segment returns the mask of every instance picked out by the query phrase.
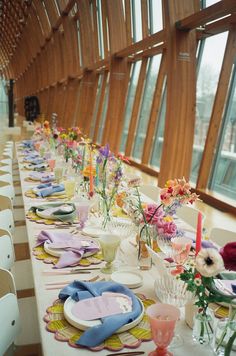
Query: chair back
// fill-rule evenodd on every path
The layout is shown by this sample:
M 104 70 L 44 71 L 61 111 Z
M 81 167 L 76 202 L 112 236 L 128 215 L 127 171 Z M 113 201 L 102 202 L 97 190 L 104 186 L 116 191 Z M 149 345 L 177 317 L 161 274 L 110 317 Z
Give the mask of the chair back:
M 139 192 L 145 195 L 156 202 L 159 201 L 160 201 L 160 188 L 156 186 L 150 185 L 143 185 L 139 187 Z
M 235 232 L 221 228 L 212 228 L 211 232 L 210 233 L 210 239 L 214 242 L 221 247 L 230 242 L 236 242 L 236 232 Z
M 20 330 L 20 317 L 17 299 L 15 292 L 15 287 L 14 280 L 12 275 L 8 270 L 0 269 L 0 320 L 1 329 L 0 336 L 0 355 L 4 355 L 5 353 L 14 341 Z
M 0 195 L 2 195 L 6 196 L 10 198 L 13 203 L 15 195 L 13 184 L 9 184 L 9 182 L 7 182 L 1 181 L 1 175 L 0 177 Z
M 4 233 L 6 234 L 0 236 L 0 268 L 4 268 L 5 269 L 10 270 L 14 264 L 15 256 L 13 242 L 11 237 L 8 233 Z
M 14 223 L 14 219 L 13 214 L 11 209 L 5 209 L 0 211 L 0 229 L 3 229 L 9 231 L 13 236 L 14 234 L 15 227 Z
M 188 205 L 184 205 L 186 206 L 181 206 L 181 207 L 177 209 L 176 215 L 182 220 L 195 229 L 197 228 L 198 217 L 198 213 L 201 212 L 202 216 L 202 223 L 203 223 L 205 219 L 205 215 L 199 210 Z

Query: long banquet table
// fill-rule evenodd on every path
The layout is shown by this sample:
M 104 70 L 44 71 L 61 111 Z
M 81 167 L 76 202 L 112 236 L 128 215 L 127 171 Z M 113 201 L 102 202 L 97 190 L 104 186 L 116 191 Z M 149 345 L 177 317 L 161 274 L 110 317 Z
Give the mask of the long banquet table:
M 94 275 L 103 274 L 96 270 L 87 275 L 85 274 L 78 275 L 74 274 L 70 275 L 47 275 L 42 272 L 53 268 L 52 265 L 43 263 L 44 262 L 36 259 L 32 252 L 35 245 L 36 237 L 41 230 L 52 229 L 54 226 L 48 226 L 33 222 L 26 218 L 26 224 L 32 265 L 38 316 L 43 355 L 48 356 L 56 355 L 60 356 L 65 355 L 71 356 L 76 355 L 86 356 L 90 354 L 102 356 L 112 353 L 112 351 L 105 349 L 101 351 L 91 351 L 85 348 L 74 348 L 69 346 L 67 342 L 61 342 L 55 339 L 55 335 L 46 330 L 46 324 L 43 318 L 46 313 L 46 309 L 53 304 L 58 297 L 59 290 L 46 290 L 46 283 L 53 282 L 57 282 L 62 280 L 89 279 Z M 181 310 L 181 319 L 177 324 L 176 330 L 182 337 L 184 341 L 183 345 L 172 350 L 175 356 L 192 355 L 196 355 L 207 356 L 211 350 L 210 346 L 202 346 L 194 344 L 192 340 L 192 330 L 185 324 L 184 317 L 184 310 Z M 26 191 L 36 184 L 27 182 L 25 180 L 31 171 L 23 169 L 22 156 L 22 152 L 17 149 L 17 154 L 19 166 L 21 184 L 24 204 L 25 215 L 30 207 L 36 204 L 37 205 L 44 203 L 44 199 L 33 199 L 25 196 Z M 139 271 L 143 276 L 143 285 L 133 291 L 136 293 L 140 293 L 151 299 L 157 300 L 154 289 L 154 282 L 157 271 L 153 268 L 148 271 Z M 122 264 L 135 267 L 137 259 L 137 253 L 136 249 L 128 240 L 124 240 L 121 245 L 121 251 L 117 257 L 122 259 Z M 126 352 L 140 350 L 144 351 L 146 355 L 155 348 L 154 342 L 150 341 L 146 342 L 142 342 L 140 346 L 136 349 L 125 348 L 118 352 Z M 101 277 L 108 279 L 106 274 Z

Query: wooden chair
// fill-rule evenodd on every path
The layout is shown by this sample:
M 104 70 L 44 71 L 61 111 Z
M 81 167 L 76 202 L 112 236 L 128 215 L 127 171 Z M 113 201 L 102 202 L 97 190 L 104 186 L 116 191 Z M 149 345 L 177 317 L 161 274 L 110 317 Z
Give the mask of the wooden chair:
M 201 211 L 188 205 L 186 205 L 177 209 L 176 215 L 182 220 L 195 229 L 197 228 L 198 214 Z M 202 216 L 202 223 L 203 223 L 205 219 L 205 215 L 201 212 Z
M 139 187 L 139 192 L 145 195 L 156 202 L 159 201 L 160 201 L 160 188 L 156 186 L 150 185 L 143 185 Z
M 0 321 L 1 328 L 0 337 L 0 355 L 4 355 L 9 348 L 14 342 L 16 338 L 20 331 L 20 317 L 18 304 L 17 300 L 15 287 L 14 280 L 12 275 L 9 271 L 4 269 L 0 269 Z
M 229 242 L 236 242 L 236 232 L 235 232 L 221 228 L 212 228 L 212 229 L 209 236 L 211 240 L 221 247 L 222 247 Z

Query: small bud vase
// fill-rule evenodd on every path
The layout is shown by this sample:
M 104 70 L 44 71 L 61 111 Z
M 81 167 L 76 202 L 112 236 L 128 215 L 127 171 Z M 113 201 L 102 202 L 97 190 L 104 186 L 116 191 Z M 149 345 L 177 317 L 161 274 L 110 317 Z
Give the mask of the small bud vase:
M 148 224 L 144 224 L 139 226 L 139 231 L 137 235 L 138 253 L 138 263 L 139 269 L 143 270 L 147 270 L 151 269 L 152 265 L 152 260 L 150 255 L 146 247 L 146 245 L 152 247 L 152 243 L 155 238 L 156 234 L 156 227 L 153 225 Z
M 213 317 L 211 312 L 207 310 L 206 313 L 197 313 L 194 317 L 193 330 L 193 334 L 192 334 L 194 342 L 197 343 L 204 345 L 202 344 L 210 344 L 213 338 Z

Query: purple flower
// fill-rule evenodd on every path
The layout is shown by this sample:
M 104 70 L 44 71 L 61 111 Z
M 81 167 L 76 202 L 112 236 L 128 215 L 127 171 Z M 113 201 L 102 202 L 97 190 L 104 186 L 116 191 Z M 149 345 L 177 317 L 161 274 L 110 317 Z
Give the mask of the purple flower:
M 110 154 L 109 144 L 106 144 L 106 145 L 100 148 L 99 151 L 99 152 L 101 155 L 102 156 L 105 158 L 107 158 L 111 155 Z

